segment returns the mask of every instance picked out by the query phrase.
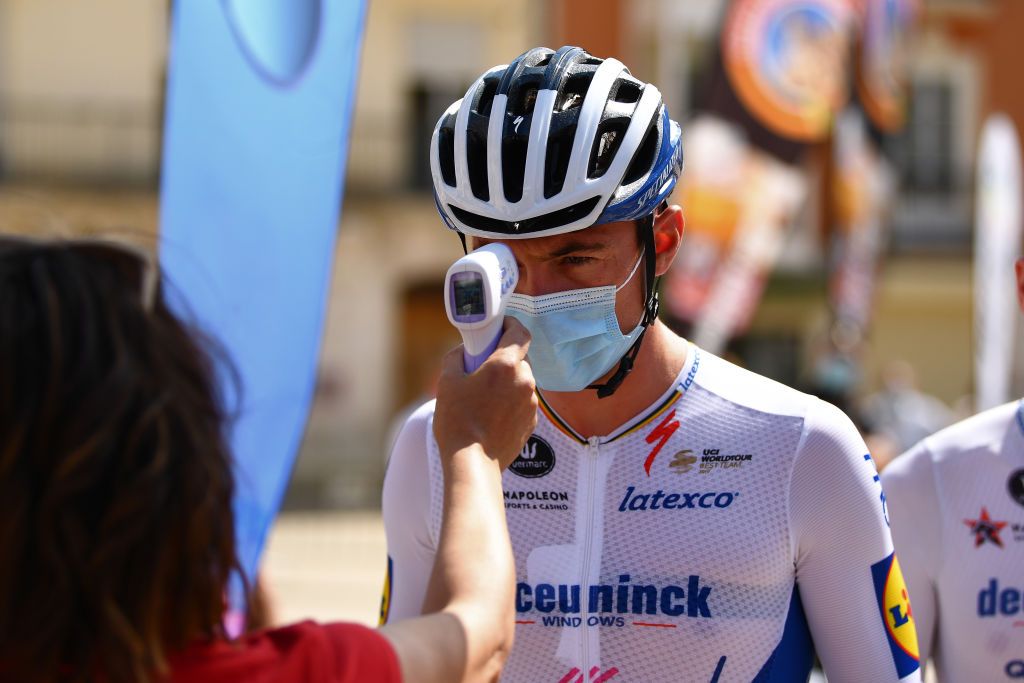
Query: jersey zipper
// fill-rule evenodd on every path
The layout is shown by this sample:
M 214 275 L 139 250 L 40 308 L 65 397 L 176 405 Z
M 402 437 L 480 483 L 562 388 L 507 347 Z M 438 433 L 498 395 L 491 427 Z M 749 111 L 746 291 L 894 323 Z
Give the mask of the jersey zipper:
M 586 681 L 587 672 L 591 669 L 589 646 L 590 637 L 589 616 L 590 568 L 593 543 L 594 516 L 596 512 L 594 502 L 594 496 L 600 443 L 598 437 L 589 437 L 587 447 L 587 456 L 584 460 L 587 471 L 587 494 L 583 510 L 586 515 L 586 520 L 581 572 L 581 593 L 580 598 L 583 621 L 581 625 L 581 670 Z

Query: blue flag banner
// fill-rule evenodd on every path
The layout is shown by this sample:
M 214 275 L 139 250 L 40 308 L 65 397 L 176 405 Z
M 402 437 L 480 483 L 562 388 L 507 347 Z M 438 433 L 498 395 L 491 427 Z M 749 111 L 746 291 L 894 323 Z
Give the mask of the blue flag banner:
M 219 341 L 231 356 L 241 380 L 232 440 L 236 479 L 235 514 L 239 555 L 248 577 L 254 576 L 266 535 L 283 495 L 309 413 L 336 232 L 365 7 L 363 0 L 179 0 L 174 3 L 167 96 L 161 195 L 161 262 L 168 279 L 170 305 Z

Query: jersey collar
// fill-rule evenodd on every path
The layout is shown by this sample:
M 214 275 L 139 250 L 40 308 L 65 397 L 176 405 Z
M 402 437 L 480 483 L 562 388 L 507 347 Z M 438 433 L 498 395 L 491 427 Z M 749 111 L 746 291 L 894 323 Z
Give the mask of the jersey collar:
M 700 366 L 701 351 L 695 344 L 688 343 L 687 359 L 672 386 L 661 396 L 647 408 L 604 437 L 598 437 L 598 443 L 603 444 L 611 443 L 642 429 L 672 407 L 686 392 L 692 384 Z M 538 389 L 537 394 L 541 411 L 550 422 L 567 436 L 583 446 L 589 441 L 577 433 L 547 404 L 542 394 Z

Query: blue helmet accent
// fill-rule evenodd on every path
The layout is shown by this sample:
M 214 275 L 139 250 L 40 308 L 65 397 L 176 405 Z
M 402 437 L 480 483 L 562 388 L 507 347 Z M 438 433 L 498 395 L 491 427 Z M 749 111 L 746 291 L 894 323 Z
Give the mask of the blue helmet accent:
M 608 204 L 595 223 L 599 224 L 638 219 L 652 214 L 660 204 L 670 196 L 682 171 L 684 163 L 680 126 L 669 118 L 667 111 L 663 107 L 661 115 L 663 120 L 663 127 L 669 134 L 663 136 L 657 156 L 652 166 L 650 174 L 643 183 L 627 195 Z

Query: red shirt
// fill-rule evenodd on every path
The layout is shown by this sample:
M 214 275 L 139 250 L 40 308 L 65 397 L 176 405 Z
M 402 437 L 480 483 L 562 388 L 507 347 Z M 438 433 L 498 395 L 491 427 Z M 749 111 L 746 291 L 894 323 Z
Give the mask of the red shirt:
M 220 683 L 236 681 L 250 683 L 401 683 L 401 675 L 397 657 L 389 642 L 375 630 L 360 625 L 340 623 L 322 625 L 311 621 L 306 621 L 285 627 L 256 632 L 231 643 L 221 641 L 194 646 L 170 659 L 171 675 L 168 683 Z

